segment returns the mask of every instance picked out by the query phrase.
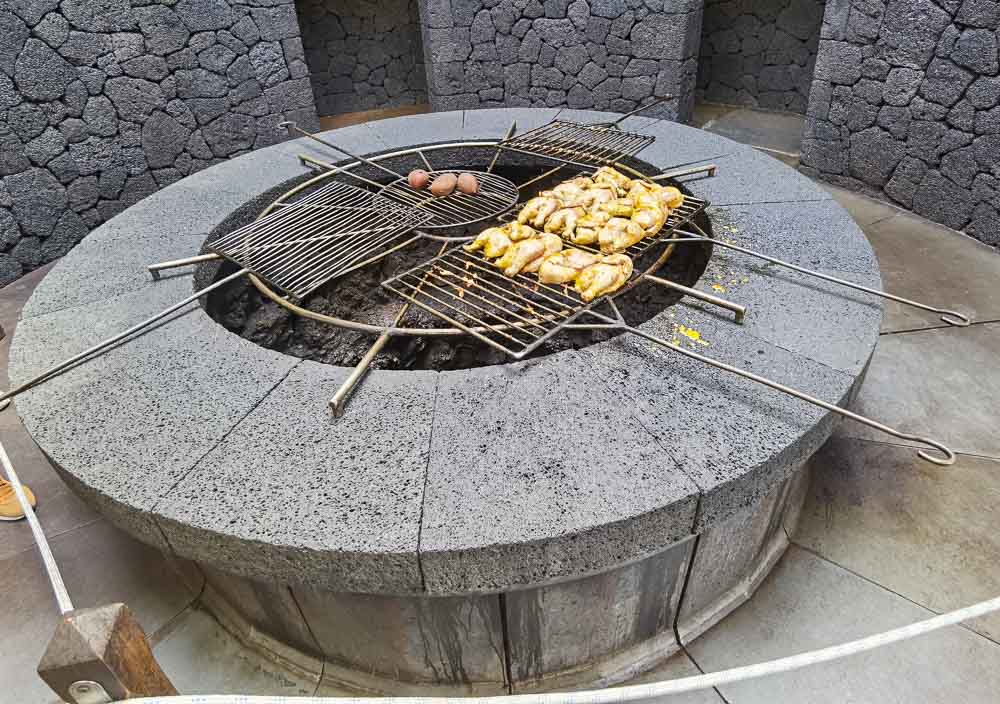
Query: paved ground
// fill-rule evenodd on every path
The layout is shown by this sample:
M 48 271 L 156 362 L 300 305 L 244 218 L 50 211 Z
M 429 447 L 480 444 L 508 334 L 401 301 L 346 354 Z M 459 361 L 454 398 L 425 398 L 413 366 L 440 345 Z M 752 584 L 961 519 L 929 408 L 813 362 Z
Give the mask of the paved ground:
M 1000 394 L 1000 254 L 969 238 L 866 198 L 832 189 L 833 196 L 852 213 L 876 248 L 888 291 L 957 308 L 977 321 L 967 329 L 950 328 L 933 316 L 892 305 L 857 408 L 891 424 L 944 438 L 961 454 L 953 467 L 941 468 L 921 462 L 910 448 L 890 443 L 846 424 L 814 460 L 814 478 L 800 527 L 787 554 L 751 600 L 664 667 L 641 678 L 643 682 L 723 669 L 857 638 L 1000 594 L 1000 533 L 995 526 L 1000 499 L 1000 446 L 994 401 Z M 197 606 L 200 577 L 164 564 L 158 553 L 118 533 L 68 492 L 10 411 L 0 412 L 0 434 L 19 472 L 41 498 L 39 514 L 78 607 L 124 600 L 137 612 L 167 673 L 183 693 L 312 694 L 316 684 L 289 675 L 244 649 Z M 961 698 L 963 702 L 997 702 L 1000 689 L 1000 616 L 993 616 L 845 661 L 732 687 L 669 699 L 669 703 L 938 702 Z M 5 702 L 49 702 L 53 697 L 32 673 L 57 620 L 55 608 L 26 524 L 0 524 L 0 672 Z M 698 112 L 706 129 L 787 154 L 781 157 L 794 161 L 793 118 L 776 121 L 773 115 L 713 106 Z M 7 349 L 19 309 L 44 274 L 42 269 L 0 291 L 0 322 L 9 334 L 0 344 L 0 363 L 6 369 Z

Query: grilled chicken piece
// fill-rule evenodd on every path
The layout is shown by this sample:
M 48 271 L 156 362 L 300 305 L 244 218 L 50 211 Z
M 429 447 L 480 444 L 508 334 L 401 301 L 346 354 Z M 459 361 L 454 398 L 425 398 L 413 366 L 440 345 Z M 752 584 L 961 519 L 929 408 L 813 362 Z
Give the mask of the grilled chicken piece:
M 511 241 L 514 242 L 538 236 L 539 232 L 530 226 L 514 221 L 506 225 L 505 228 Z
M 567 207 L 555 211 L 548 219 L 544 227 L 545 232 L 559 234 L 565 239 L 571 240 L 578 220 L 587 213 L 582 207 Z
M 573 281 L 582 270 L 600 260 L 599 256 L 579 249 L 567 248 L 559 252 L 543 257 L 538 272 L 539 279 L 542 283 L 553 284 L 561 284 Z
M 661 187 L 660 194 L 661 198 L 668 208 L 674 209 L 682 205 L 684 201 L 684 196 L 679 189 L 672 186 Z
M 530 224 L 537 229 L 541 229 L 549 216 L 562 205 L 557 198 L 549 196 L 540 196 L 531 199 L 527 202 L 520 212 L 517 219 L 520 224 Z
M 601 251 L 609 254 L 622 251 L 641 240 L 645 235 L 643 229 L 638 223 L 622 218 L 612 218 L 599 230 L 598 239 Z
M 522 271 L 526 273 L 532 273 L 538 271 L 545 257 L 560 252 L 563 246 L 562 238 L 555 234 L 547 233 L 540 236 L 544 249 L 543 254 L 531 261 L 523 267 Z
M 589 302 L 600 296 L 614 292 L 627 282 L 632 273 L 633 267 L 632 261 L 628 256 L 621 254 L 613 254 L 602 257 L 600 261 L 583 269 L 577 277 L 575 287 L 585 302 Z
M 667 216 L 666 210 L 658 204 L 654 207 L 641 207 L 636 209 L 631 218 L 632 221 L 642 227 L 645 236 L 653 236 L 662 228 L 666 220 Z
M 492 227 L 485 230 L 477 236 L 475 240 L 463 247 L 467 251 L 471 252 L 481 250 L 487 258 L 494 258 L 502 256 L 510 246 L 512 242 L 510 238 L 503 228 Z
M 616 198 L 616 193 L 613 188 L 605 186 L 595 186 L 584 191 L 580 204 L 588 208 L 591 208 L 599 204 L 611 201 Z
M 634 211 L 634 205 L 631 199 L 625 198 L 617 198 L 604 203 L 600 203 L 597 207 L 600 211 L 606 212 L 615 217 L 631 217 Z
M 569 239 L 572 243 L 580 245 L 589 245 L 597 242 L 601 227 L 612 217 L 609 213 L 602 211 L 596 210 L 586 214 L 577 221 L 577 225 L 572 235 Z
M 544 193 L 550 193 L 555 197 L 560 200 L 563 205 L 567 207 L 574 207 L 583 204 L 585 200 L 586 188 L 571 182 L 564 182 L 554 187 L 552 190 Z
M 595 173 L 593 179 L 595 183 L 612 185 L 622 195 L 627 194 L 633 184 L 632 180 L 611 167 L 603 166 L 598 169 Z
M 670 186 L 663 186 L 635 179 L 628 195 L 638 207 L 654 198 L 664 207 L 671 210 L 683 204 L 684 196 L 677 188 Z
M 543 256 L 546 252 L 546 243 L 539 237 L 519 241 L 512 244 L 501 258 L 495 261 L 496 266 L 503 270 L 504 274 L 509 277 L 514 277 L 531 262 Z

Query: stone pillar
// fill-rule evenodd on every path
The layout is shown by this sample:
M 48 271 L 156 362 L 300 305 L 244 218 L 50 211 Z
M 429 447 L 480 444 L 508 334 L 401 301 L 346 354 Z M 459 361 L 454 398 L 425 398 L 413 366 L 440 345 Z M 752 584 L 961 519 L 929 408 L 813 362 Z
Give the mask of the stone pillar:
M 505 106 L 564 107 L 626 112 L 657 95 L 675 97 L 649 114 L 680 121 L 689 120 L 693 107 L 704 0 L 499 0 L 419 0 L 429 100 L 434 110 Z

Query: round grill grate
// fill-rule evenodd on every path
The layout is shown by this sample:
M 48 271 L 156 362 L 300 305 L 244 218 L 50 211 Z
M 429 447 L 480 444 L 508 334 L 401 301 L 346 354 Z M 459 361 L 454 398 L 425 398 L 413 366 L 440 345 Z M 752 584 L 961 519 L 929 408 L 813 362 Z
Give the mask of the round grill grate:
M 398 179 L 383 187 L 379 194 L 429 214 L 433 217 L 422 229 L 439 229 L 458 228 L 499 216 L 514 206 L 518 199 L 518 187 L 506 178 L 486 172 L 469 171 L 479 182 L 479 193 L 469 195 L 456 191 L 445 197 L 433 197 L 427 189 L 417 190 L 411 187 L 405 178 Z M 442 170 L 429 172 L 431 178 L 430 183 L 443 174 L 456 172 Z

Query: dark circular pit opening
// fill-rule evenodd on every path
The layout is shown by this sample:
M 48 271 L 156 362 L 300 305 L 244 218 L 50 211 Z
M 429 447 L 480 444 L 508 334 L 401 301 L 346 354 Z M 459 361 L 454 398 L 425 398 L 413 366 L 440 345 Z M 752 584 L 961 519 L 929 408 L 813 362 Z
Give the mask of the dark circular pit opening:
M 356 366 L 376 339 L 373 335 L 301 317 L 266 298 L 245 277 L 203 299 L 206 312 L 223 327 L 261 346 L 301 358 L 339 366 Z M 437 255 L 443 242 L 422 239 L 372 264 L 327 283 L 298 304 L 309 310 L 346 320 L 382 326 L 392 323 L 404 301 L 382 287 L 380 283 Z M 373 369 L 452 370 L 508 363 L 512 360 L 502 352 L 468 335 L 440 337 L 422 336 L 394 336 L 373 361 Z M 498 159 L 493 171 L 518 185 L 542 176 L 521 192 L 521 201 L 585 170 L 570 165 L 545 176 L 556 164 L 546 159 L 505 152 Z M 680 293 L 645 281 L 614 299 L 625 320 L 632 325 L 639 325 L 680 300 Z M 656 275 L 690 287 L 700 278 L 708 264 L 712 249 L 710 245 L 680 244 Z M 425 151 L 435 169 L 486 170 L 494 156 L 493 148 L 461 147 Z M 208 237 L 206 244 L 248 223 L 289 190 L 313 176 L 291 181 L 238 209 Z M 568 349 L 577 349 L 609 339 L 620 332 L 603 330 L 564 330 L 530 354 L 530 359 Z M 412 305 L 401 325 L 413 328 L 445 328 L 447 323 Z M 196 275 L 200 286 L 237 271 L 229 261 L 203 264 Z M 390 157 L 380 162 L 401 173 L 426 166 L 418 154 Z M 474 236 L 495 221 L 485 221 L 455 230 L 437 230 L 432 234 L 453 237 Z M 367 165 L 351 171 L 377 183 L 389 183 L 393 177 Z M 635 261 L 636 270 L 644 270 L 655 262 L 663 247 L 656 247 Z M 654 166 L 633 158 L 624 163 L 646 174 L 658 173 Z M 694 220 L 707 234 L 712 235 L 710 219 L 703 212 Z M 349 175 L 339 174 L 331 178 L 355 185 L 364 185 Z M 686 194 L 692 194 L 683 184 L 674 182 Z

